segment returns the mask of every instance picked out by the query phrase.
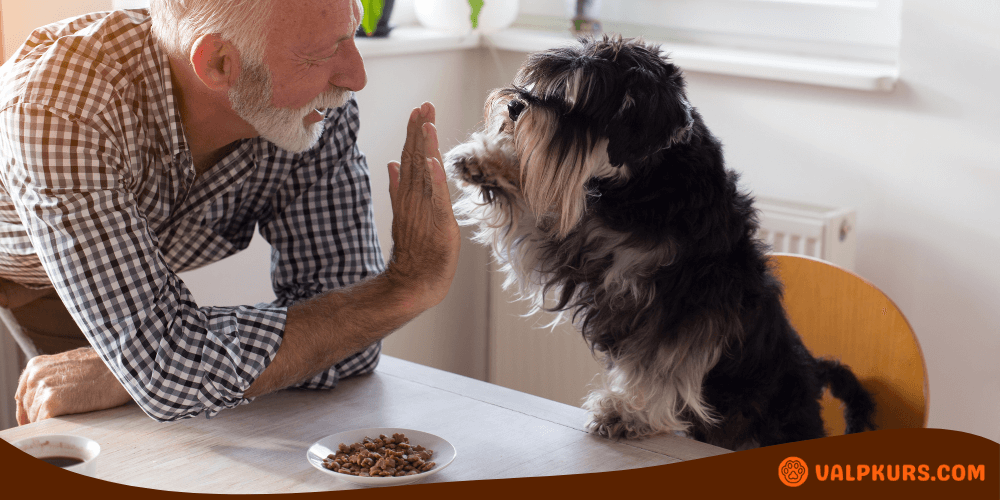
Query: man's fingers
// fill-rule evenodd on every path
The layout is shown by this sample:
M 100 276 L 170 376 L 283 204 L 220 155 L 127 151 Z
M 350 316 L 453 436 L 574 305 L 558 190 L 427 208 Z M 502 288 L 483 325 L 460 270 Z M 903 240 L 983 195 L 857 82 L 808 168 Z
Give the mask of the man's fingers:
M 436 124 L 436 111 L 433 105 L 429 102 L 425 102 L 422 107 L 424 114 L 424 121 L 421 125 L 424 133 L 423 138 L 424 147 L 421 154 L 427 158 L 437 158 L 440 162 L 442 158 L 439 148 Z
M 32 422 L 36 422 L 66 414 L 61 408 L 62 398 L 56 397 L 49 397 L 40 404 L 39 404 Z
M 425 120 L 422 115 L 422 107 L 412 109 L 407 125 L 406 137 L 401 157 L 401 161 L 404 172 L 402 179 L 405 185 L 410 182 L 411 177 L 405 173 L 413 164 L 417 159 L 423 155 L 423 138 L 421 132 L 421 127 Z
M 425 142 L 425 154 L 428 161 L 427 165 L 437 208 L 446 213 L 450 213 L 450 217 L 454 219 L 450 192 L 448 188 L 447 175 L 444 170 L 442 156 L 439 149 L 439 140 L 436 127 L 433 122 L 426 122 L 422 127 L 426 137 Z M 430 116 L 433 117 L 434 111 L 433 106 L 430 106 Z
M 22 372 L 19 377 L 18 385 L 17 389 L 15 393 L 15 399 L 20 400 L 23 398 L 27 389 L 27 378 L 28 378 L 31 366 L 31 362 L 29 359 L 28 365 Z
M 433 184 L 436 202 L 439 207 L 447 206 L 450 210 L 452 206 L 450 193 L 447 180 L 447 175 L 441 162 L 438 158 L 430 158 L 428 166 L 430 169 L 431 177 Z
M 38 417 L 39 407 L 46 403 L 46 399 L 52 399 L 56 391 L 54 385 L 58 385 L 59 381 L 53 380 L 51 376 L 45 376 L 36 374 L 29 377 L 26 381 L 28 387 L 22 400 L 27 422 L 25 423 L 30 423 L 38 421 Z
M 421 196 L 436 206 L 436 211 L 441 211 L 445 205 L 451 213 L 451 201 L 447 183 L 447 176 L 444 172 L 442 157 L 439 147 L 439 139 L 434 121 L 436 117 L 436 110 L 430 102 L 424 102 L 421 106 L 412 110 L 407 127 L 407 136 L 401 163 L 395 165 L 398 170 L 398 183 L 394 184 L 394 162 L 389 165 L 390 177 L 390 194 L 394 207 L 398 202 L 407 204 L 418 203 Z M 421 210 L 415 205 L 410 205 L 416 210 Z M 415 194 L 419 198 L 410 198 Z
M 410 152 L 409 165 L 412 170 L 412 174 L 409 180 L 411 188 L 417 191 L 424 189 L 425 177 L 422 175 L 425 169 L 426 157 L 425 153 L 426 149 L 426 136 L 424 111 L 421 109 L 417 124 L 413 129 L 414 139 L 413 148 Z
M 420 108 L 414 108 L 411 112 L 408 120 L 406 137 L 403 148 L 403 155 L 404 159 L 413 150 L 415 143 L 415 137 L 414 130 L 419 126 L 418 119 Z
M 18 425 L 25 425 L 28 423 L 26 410 L 25 410 L 21 401 L 16 399 L 16 419 Z
M 422 108 L 425 112 L 426 117 L 426 121 L 434 123 L 436 122 L 436 110 L 433 105 L 433 104 L 429 102 L 422 103 Z
M 436 125 L 432 122 L 426 122 L 423 126 L 425 137 L 425 147 L 424 156 L 428 158 L 436 158 L 438 162 L 443 164 L 442 156 L 439 147 L 439 139 L 437 133 Z
M 418 137 L 420 133 L 419 116 L 420 108 L 414 108 L 411 113 L 407 126 L 407 132 L 399 168 L 399 185 L 404 186 L 412 186 L 413 166 Z
M 411 187 L 416 190 L 423 189 L 423 179 L 415 174 L 424 168 L 425 159 L 429 156 L 441 156 L 436 152 L 437 144 L 436 133 L 432 137 L 428 137 L 427 124 L 433 125 L 436 115 L 436 111 L 430 102 L 424 102 L 421 106 L 412 110 L 407 127 L 407 136 L 401 160 L 403 172 L 401 183 Z M 433 147 L 429 146 L 428 141 L 433 141 Z M 430 155 L 428 151 L 436 151 Z
M 393 161 L 387 165 L 389 177 L 389 190 L 391 205 L 395 210 L 397 197 L 397 192 L 399 187 L 400 163 Z
M 24 424 L 35 422 L 37 413 L 35 391 L 29 391 L 27 397 L 22 402 L 24 413 Z
M 29 392 L 29 380 L 30 376 L 33 371 L 33 365 L 31 360 L 28 365 L 22 372 L 19 378 L 18 385 L 15 393 L 16 411 L 16 416 L 18 425 L 24 425 L 30 422 L 28 418 L 26 401 L 31 399 Z

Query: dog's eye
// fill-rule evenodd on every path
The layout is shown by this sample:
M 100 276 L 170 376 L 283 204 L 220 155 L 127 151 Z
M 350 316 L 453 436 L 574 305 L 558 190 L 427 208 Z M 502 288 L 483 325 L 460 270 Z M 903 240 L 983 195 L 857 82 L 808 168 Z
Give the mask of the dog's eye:
M 518 100 L 513 100 L 509 102 L 508 107 L 509 115 L 512 121 L 516 121 L 521 113 L 525 108 L 525 102 Z

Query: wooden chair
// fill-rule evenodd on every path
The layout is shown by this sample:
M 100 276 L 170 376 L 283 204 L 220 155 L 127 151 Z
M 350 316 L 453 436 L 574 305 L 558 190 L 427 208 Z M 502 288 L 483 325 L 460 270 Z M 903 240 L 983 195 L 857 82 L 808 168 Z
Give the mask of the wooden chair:
M 925 362 L 918 341 L 905 317 L 890 299 L 876 287 L 853 273 L 824 261 L 798 255 L 776 253 L 771 256 L 775 271 L 785 285 L 784 302 L 790 320 L 814 356 L 835 358 L 851 368 L 865 387 L 873 394 L 877 407 L 874 421 L 879 429 L 926 427 L 928 419 L 928 388 Z M 832 398 L 827 390 L 823 400 L 823 416 L 829 436 L 843 434 L 845 425 L 840 401 Z

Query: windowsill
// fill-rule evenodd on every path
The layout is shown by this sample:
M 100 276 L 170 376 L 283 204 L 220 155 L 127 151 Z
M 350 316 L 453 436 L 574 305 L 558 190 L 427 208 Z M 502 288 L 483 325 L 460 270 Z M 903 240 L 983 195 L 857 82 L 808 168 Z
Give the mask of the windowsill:
M 471 49 L 480 47 L 481 36 L 477 30 L 466 34 L 433 30 L 417 26 L 401 26 L 393 29 L 388 38 L 377 38 L 357 37 L 356 42 L 359 50 L 364 58 L 397 56 L 402 55 Z
M 899 68 L 895 64 L 782 54 L 769 52 L 677 43 L 661 43 L 663 49 L 678 66 L 689 72 L 700 72 L 869 91 L 891 91 L 899 78 Z M 512 51 L 529 53 L 576 42 L 569 34 L 518 28 L 510 28 L 490 33 L 473 32 L 465 34 L 436 31 L 419 27 L 405 26 L 395 28 L 389 37 L 384 39 L 358 39 L 358 48 L 365 57 L 382 57 L 443 51 L 473 49 L 483 46 Z

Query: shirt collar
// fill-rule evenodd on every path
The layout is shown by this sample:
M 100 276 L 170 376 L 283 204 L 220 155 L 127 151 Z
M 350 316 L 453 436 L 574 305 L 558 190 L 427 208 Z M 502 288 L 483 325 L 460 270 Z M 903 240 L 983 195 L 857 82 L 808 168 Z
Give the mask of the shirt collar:
M 145 42 L 149 57 L 139 64 L 144 64 L 143 72 L 149 77 L 149 100 L 150 112 L 149 121 L 151 126 L 160 136 L 158 144 L 161 149 L 160 153 L 174 158 L 183 153 L 189 153 L 189 146 L 186 140 L 178 102 L 174 94 L 170 61 L 166 51 L 161 48 L 150 30 L 147 34 Z

